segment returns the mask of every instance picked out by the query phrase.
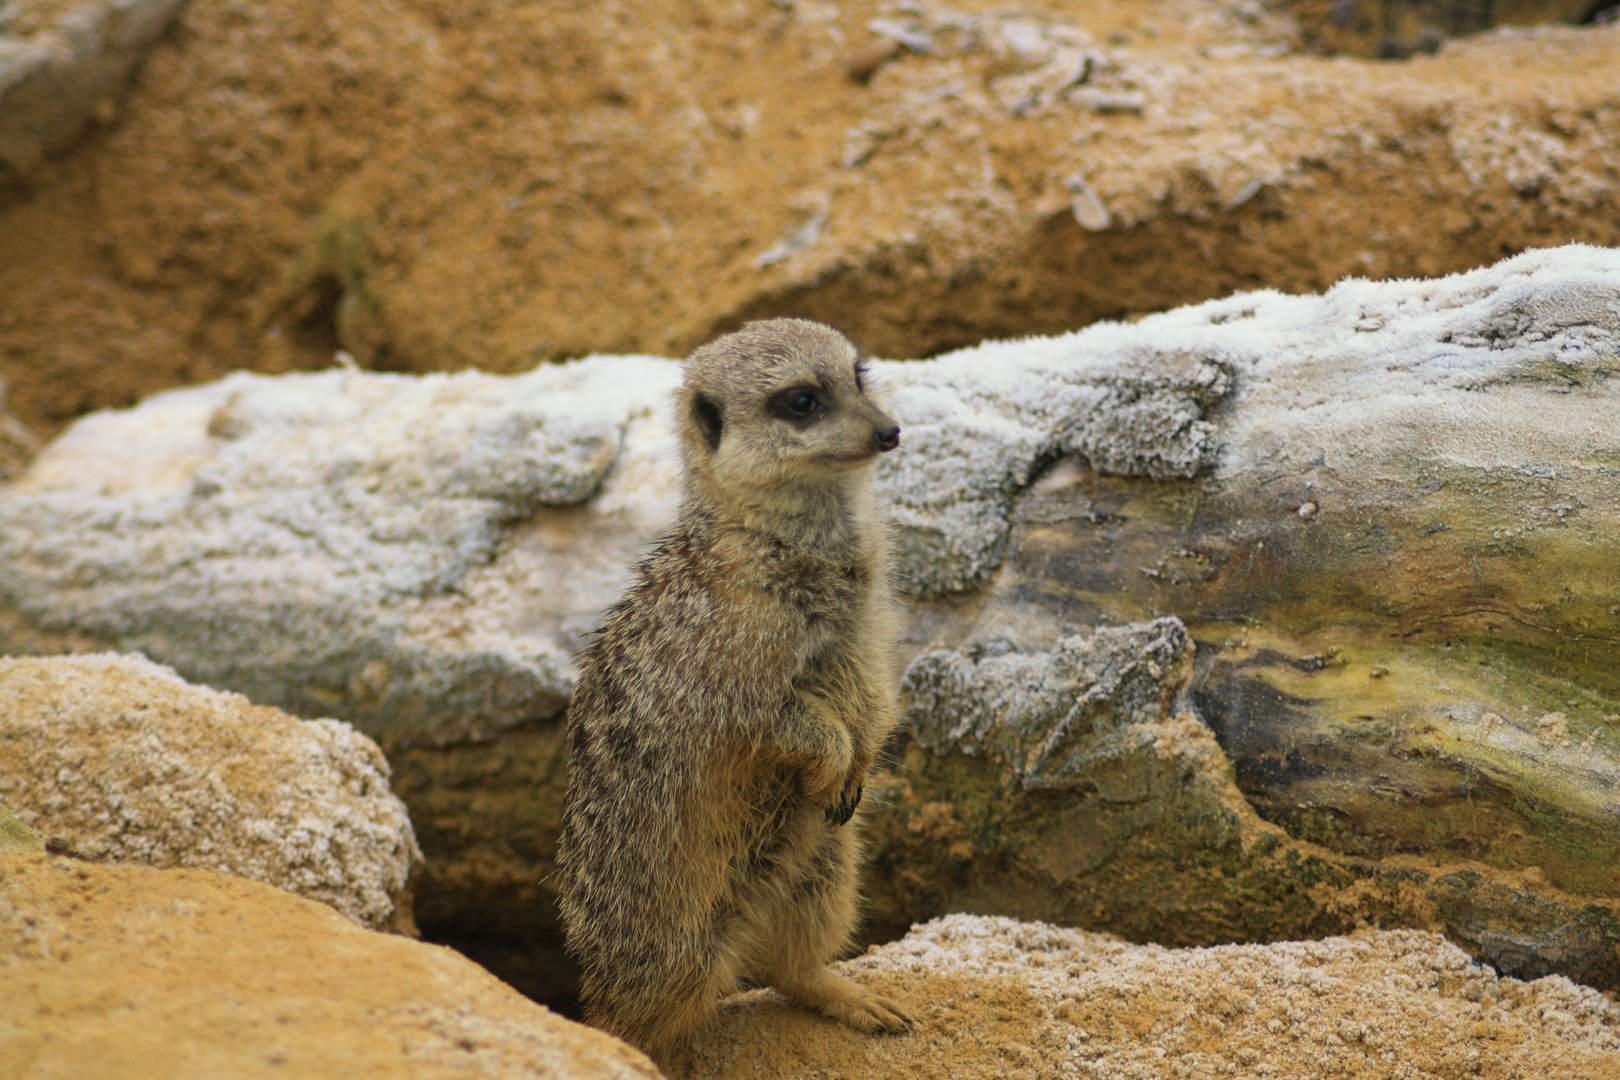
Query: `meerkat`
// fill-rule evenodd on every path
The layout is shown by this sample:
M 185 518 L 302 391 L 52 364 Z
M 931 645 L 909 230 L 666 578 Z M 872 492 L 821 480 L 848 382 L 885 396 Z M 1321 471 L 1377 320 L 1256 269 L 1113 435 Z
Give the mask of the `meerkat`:
M 869 1032 L 906 1030 L 912 1022 L 900 1006 L 827 969 L 846 945 L 857 917 L 858 818 L 865 777 L 896 720 L 890 650 L 896 632 L 884 529 L 868 484 L 873 461 L 899 444 L 899 427 L 871 397 L 863 356 L 841 332 L 804 319 L 753 322 L 692 352 L 674 405 L 682 465 L 681 502 L 674 526 L 632 570 L 632 580 L 580 657 L 569 714 L 569 783 L 558 861 L 567 944 L 581 962 L 585 1018 L 666 1062 L 713 1013 L 722 997 L 746 985 L 769 985 L 792 1001 Z

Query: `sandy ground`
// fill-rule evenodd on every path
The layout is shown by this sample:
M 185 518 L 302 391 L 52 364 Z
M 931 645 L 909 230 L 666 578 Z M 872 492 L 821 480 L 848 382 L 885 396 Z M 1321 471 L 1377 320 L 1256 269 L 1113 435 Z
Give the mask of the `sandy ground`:
M 905 938 L 842 966 L 846 975 L 911 1007 L 919 1023 L 911 1034 L 895 1037 L 867 1037 L 790 1006 L 767 990 L 733 999 L 688 1066 L 692 1075 L 729 1080 L 811 1077 L 999 1078 L 1094 1077 L 1103 1080 L 1159 1080 L 1232 1076 L 1297 1080 L 1447 1080 L 1477 1077 L 1493 1080 L 1608 1080 L 1620 1074 L 1620 1006 L 1596 992 L 1555 976 L 1528 983 L 1495 976 L 1438 935 L 1416 931 L 1372 932 L 1314 942 L 1171 950 L 1015 920 L 957 915 L 922 925 Z

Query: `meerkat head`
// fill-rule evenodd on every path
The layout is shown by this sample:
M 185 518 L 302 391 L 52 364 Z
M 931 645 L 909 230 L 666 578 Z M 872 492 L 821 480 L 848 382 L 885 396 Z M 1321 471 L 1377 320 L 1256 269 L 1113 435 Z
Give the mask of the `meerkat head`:
M 870 396 L 863 355 L 846 336 L 831 328 L 808 320 L 784 318 L 751 323 L 695 350 L 688 360 L 677 406 L 683 457 L 690 478 L 701 483 L 711 498 L 730 496 L 755 499 L 860 476 L 880 454 L 899 446 L 899 426 Z

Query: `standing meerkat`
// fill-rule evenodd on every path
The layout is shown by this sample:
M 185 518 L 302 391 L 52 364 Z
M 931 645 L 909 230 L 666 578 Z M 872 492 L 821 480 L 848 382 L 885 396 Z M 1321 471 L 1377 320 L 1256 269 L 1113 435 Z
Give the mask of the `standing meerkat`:
M 571 951 L 582 961 L 585 1018 L 665 1061 L 714 1012 L 720 998 L 746 984 L 771 986 L 794 1001 L 866 1031 L 904 1031 L 912 1021 L 898 1005 L 827 969 L 855 925 L 859 844 L 853 819 L 868 769 L 895 722 L 891 653 L 896 623 L 887 576 L 885 531 L 869 490 L 871 465 L 899 443 L 899 427 L 868 395 L 862 355 L 844 335 L 813 321 L 778 319 L 748 325 L 693 352 L 675 406 L 682 458 L 682 500 L 674 526 L 634 569 L 631 583 L 581 657 L 569 713 L 570 767 L 560 852 L 561 905 Z

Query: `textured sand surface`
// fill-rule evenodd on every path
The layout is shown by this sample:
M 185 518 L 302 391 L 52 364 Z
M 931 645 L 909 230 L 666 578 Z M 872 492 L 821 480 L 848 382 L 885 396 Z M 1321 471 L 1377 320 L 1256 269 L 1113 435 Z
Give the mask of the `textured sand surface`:
M 1557 975 L 1530 982 L 1498 977 L 1438 935 L 1416 931 L 1368 932 L 1320 941 L 1173 950 L 1126 944 L 1107 937 L 1002 918 L 953 915 L 919 926 L 908 937 L 842 965 L 845 974 L 910 1006 L 920 1023 L 910 1036 L 866 1037 L 786 1005 L 770 990 L 735 997 L 696 1055 L 692 1075 L 738 1080 L 780 1077 L 1025 1078 L 1064 1077 L 1127 1080 L 1222 1077 L 1370 1080 L 1553 1080 L 1611 1080 L 1620 1074 L 1620 1005 Z

